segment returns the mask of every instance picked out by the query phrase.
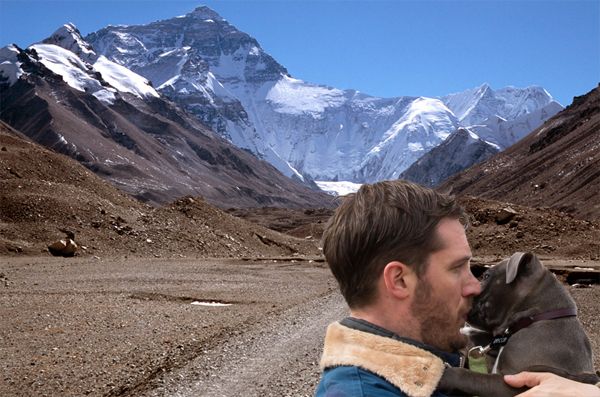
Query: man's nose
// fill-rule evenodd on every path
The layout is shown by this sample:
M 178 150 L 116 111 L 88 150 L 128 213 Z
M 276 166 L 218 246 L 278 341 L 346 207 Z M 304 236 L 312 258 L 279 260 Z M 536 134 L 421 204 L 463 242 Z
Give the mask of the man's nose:
M 463 295 L 464 297 L 473 296 L 479 295 L 481 292 L 481 285 L 478 279 L 473 275 L 471 271 L 469 271 L 468 278 L 465 283 L 463 289 Z

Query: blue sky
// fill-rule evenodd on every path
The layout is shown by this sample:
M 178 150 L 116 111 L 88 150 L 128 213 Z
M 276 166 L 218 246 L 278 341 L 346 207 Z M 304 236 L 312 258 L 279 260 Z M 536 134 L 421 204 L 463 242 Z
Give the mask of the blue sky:
M 0 0 L 0 46 L 15 42 L 23 47 L 45 38 L 65 22 L 74 22 L 84 35 L 110 24 L 141 24 L 185 14 L 201 4 L 209 6 L 238 28 L 256 38 L 264 49 L 286 68 L 292 76 L 307 81 L 343 89 L 350 88 L 381 97 L 404 96 L 440 96 L 478 86 L 487 81 L 492 87 L 541 85 L 563 105 L 571 103 L 572 97 L 586 93 L 600 83 L 600 1 L 537 1 L 294 1 L 199 1 L 177 0 L 166 1 L 128 0 L 99 1 L 91 0 L 68 1 L 52 0 Z

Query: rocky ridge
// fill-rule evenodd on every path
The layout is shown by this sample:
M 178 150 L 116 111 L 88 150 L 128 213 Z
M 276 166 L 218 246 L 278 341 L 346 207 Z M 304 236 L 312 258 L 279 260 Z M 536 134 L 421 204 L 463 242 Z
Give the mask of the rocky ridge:
M 438 146 L 434 148 L 415 162 L 407 169 L 400 174 L 399 179 L 405 179 L 430 187 L 434 187 L 455 174 L 487 159 L 499 151 L 496 146 L 493 146 L 481 139 L 469 130 L 461 128 L 454 132 L 443 142 Z

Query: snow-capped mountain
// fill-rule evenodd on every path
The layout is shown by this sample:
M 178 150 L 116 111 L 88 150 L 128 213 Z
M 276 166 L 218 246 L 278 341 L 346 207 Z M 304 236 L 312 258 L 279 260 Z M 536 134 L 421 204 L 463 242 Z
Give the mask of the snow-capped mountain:
M 467 126 L 482 139 L 496 145 L 501 149 L 507 148 L 541 125 L 545 121 L 557 113 L 563 108 L 558 102 L 554 101 L 549 93 L 541 87 L 533 86 L 522 89 L 507 87 L 493 91 L 487 83 L 482 86 L 459 93 L 451 94 L 441 98 L 457 117 L 463 126 Z
M 575 97 L 572 104 L 548 120 L 541 126 L 503 152 L 452 177 L 443 183 L 440 189 L 455 194 L 478 196 L 484 198 L 524 205 L 530 207 L 550 207 L 588 221 L 600 219 L 600 85 L 584 95 Z
M 30 46 L 29 50 L 33 58 L 55 74 L 60 76 L 71 87 L 79 91 L 89 93 L 106 104 L 113 104 L 119 93 L 130 93 L 142 99 L 150 97 L 158 98 L 159 95 L 147 79 L 112 61 L 103 56 L 97 56 L 89 44 L 84 41 L 76 27 L 70 23 L 60 28 L 47 39 L 41 43 Z M 0 71 L 9 84 L 13 84 L 23 74 L 22 63 L 18 58 L 24 56 L 23 51 L 14 45 L 10 45 L 0 50 Z
M 43 44 L 51 44 L 56 45 L 75 54 L 82 61 L 89 63 L 94 63 L 98 58 L 98 56 L 90 44 L 83 39 L 80 32 L 75 25 L 71 23 L 67 23 L 59 28 L 50 36 L 42 41 Z
M 65 25 L 44 42 L 22 49 L 14 45 L 0 49 L 0 119 L 37 142 L 76 159 L 123 190 L 145 201 L 162 204 L 185 195 L 201 195 L 208 201 L 219 206 L 276 206 L 309 207 L 328 205 L 329 196 L 311 189 L 282 175 L 274 167 L 226 141 L 170 102 L 163 99 L 145 78 L 95 52 L 81 37 L 74 25 Z
M 190 13 L 179 17 L 138 26 L 109 26 L 85 37 L 97 52 L 149 79 L 160 93 L 180 104 L 237 146 L 248 149 L 270 162 L 288 176 L 307 177 L 318 180 L 342 180 L 365 182 L 398 177 L 401 172 L 460 127 L 476 125 L 472 130 L 483 135 L 483 139 L 504 148 L 522 136 L 524 129 L 533 128 L 561 108 L 546 91 L 538 87 L 521 89 L 510 87 L 495 91 L 485 84 L 478 88 L 440 98 L 407 97 L 379 98 L 351 90 L 341 90 L 292 78 L 284 67 L 263 50 L 255 39 L 239 30 L 208 7 L 200 7 Z M 527 116 L 544 108 L 532 121 Z

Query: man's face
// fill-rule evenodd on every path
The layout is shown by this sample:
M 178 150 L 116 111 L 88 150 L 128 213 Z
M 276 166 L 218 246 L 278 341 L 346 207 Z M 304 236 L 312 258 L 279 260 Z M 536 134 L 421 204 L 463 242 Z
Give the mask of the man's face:
M 471 272 L 470 267 L 471 252 L 463 226 L 458 220 L 447 218 L 441 220 L 436 229 L 441 248 L 430 254 L 428 263 L 425 273 L 420 277 L 411 306 L 412 314 L 418 321 L 421 327 L 421 341 L 445 351 L 454 351 L 465 346 L 468 338 L 458 332 L 464 324 L 471 305 L 472 298 L 481 292 L 480 284 Z

